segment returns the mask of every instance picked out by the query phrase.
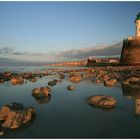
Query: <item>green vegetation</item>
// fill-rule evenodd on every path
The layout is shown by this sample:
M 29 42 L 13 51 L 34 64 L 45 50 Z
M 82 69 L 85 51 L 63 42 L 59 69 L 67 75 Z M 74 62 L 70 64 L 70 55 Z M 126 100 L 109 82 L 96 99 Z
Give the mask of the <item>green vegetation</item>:
M 136 20 L 140 20 L 140 12 L 139 12 L 136 18 Z

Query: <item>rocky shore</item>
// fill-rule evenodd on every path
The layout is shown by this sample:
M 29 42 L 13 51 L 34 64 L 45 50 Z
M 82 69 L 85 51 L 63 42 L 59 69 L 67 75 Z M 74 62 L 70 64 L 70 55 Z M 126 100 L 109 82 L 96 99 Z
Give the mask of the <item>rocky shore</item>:
M 121 82 L 126 81 L 126 79 L 131 77 L 135 77 L 139 78 L 140 74 L 140 67 L 127 66 L 123 67 L 113 67 L 107 66 L 109 67 L 104 67 L 86 68 L 86 67 L 84 68 L 68 70 L 62 69 L 54 69 L 48 70 L 41 72 L 1 72 L 0 75 L 0 83 L 9 82 L 13 85 L 21 85 L 25 83 L 25 80 L 27 80 L 31 82 L 35 82 L 40 78 L 44 76 L 50 76 L 59 75 L 59 80 L 57 79 L 51 82 L 54 84 L 55 83 L 61 82 L 61 80 L 65 79 L 68 74 L 68 76 L 70 81 L 80 81 L 84 78 L 86 78 L 90 77 L 94 83 L 98 83 L 103 82 L 106 86 L 113 84 L 112 87 L 117 81 Z M 133 81 L 134 79 L 135 78 L 130 79 Z
M 0 84 L 2 84 L 6 82 L 8 82 L 13 86 L 27 84 L 25 83 L 30 82 L 34 83 L 36 82 L 43 77 L 47 77 L 52 76 L 54 79 L 45 84 L 47 85 L 45 86 L 37 87 L 33 89 L 32 88 L 31 95 L 39 104 L 48 103 L 52 97 L 53 91 L 51 88 L 53 88 L 53 86 L 61 86 L 61 84 L 64 80 L 68 80 L 71 84 L 66 86 L 65 88 L 66 88 L 68 92 L 73 92 L 78 89 L 77 85 L 85 79 L 89 79 L 93 84 L 101 84 L 108 88 L 115 86 L 120 83 L 121 84 L 128 87 L 136 86 L 140 86 L 140 67 L 127 66 L 125 67 L 111 67 L 109 66 L 107 67 L 86 68 L 86 67 L 82 68 L 69 70 L 63 69 L 51 69 L 39 72 L 6 72 L 0 73 Z M 0 131 L 0 135 L 4 135 L 3 127 L 5 129 L 16 129 L 23 126 L 26 123 L 32 119 L 34 114 L 35 114 L 35 110 L 33 107 L 29 107 L 25 108 L 24 106 L 19 103 L 13 103 L 11 104 L 5 105 L 1 108 L 0 113 L 0 122 L 2 129 L 2 131 Z M 88 97 L 87 98 L 87 102 L 88 104 L 99 108 L 106 109 L 114 108 L 117 104 L 117 100 L 112 96 L 107 96 L 98 94 Z

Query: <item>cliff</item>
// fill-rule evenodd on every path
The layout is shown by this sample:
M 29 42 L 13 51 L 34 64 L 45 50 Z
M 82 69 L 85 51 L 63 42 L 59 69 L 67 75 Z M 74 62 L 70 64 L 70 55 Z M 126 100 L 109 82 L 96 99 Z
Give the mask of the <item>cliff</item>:
M 75 61 L 63 62 L 57 63 L 49 64 L 46 66 L 61 66 L 59 67 L 64 66 L 86 66 L 87 64 L 87 60 L 83 60 L 79 61 Z

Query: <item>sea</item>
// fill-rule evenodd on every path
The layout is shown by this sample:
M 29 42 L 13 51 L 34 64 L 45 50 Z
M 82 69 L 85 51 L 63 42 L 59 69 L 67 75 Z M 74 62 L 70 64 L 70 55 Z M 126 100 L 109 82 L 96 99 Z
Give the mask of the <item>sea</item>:
M 30 106 L 35 108 L 36 114 L 32 121 L 27 125 L 15 130 L 6 130 L 4 134 L 1 138 L 81 138 L 79 139 L 86 138 L 140 138 L 140 100 L 140 87 L 133 88 L 129 88 L 125 87 L 120 83 L 113 87 L 106 87 L 102 84 L 95 84 L 92 82 L 92 78 L 84 78 L 80 83 L 76 84 L 69 81 L 67 76 L 61 81 L 63 82 L 51 87 L 52 93 L 50 97 L 47 97 L 42 100 L 35 99 L 32 95 L 32 90 L 37 87 L 48 86 L 48 82 L 54 79 L 59 78 L 56 74 L 51 76 L 45 76 L 39 79 L 34 83 L 27 80 L 27 83 L 21 85 L 17 85 L 13 86 L 10 82 L 0 83 L 0 107 L 13 102 L 21 103 L 26 107 Z M 92 106 L 87 103 L 87 98 L 92 95 L 109 95 L 114 97 L 117 101 L 116 107 L 108 110 L 97 108 Z M 40 66 L 25 66 L 21 67 L 0 67 L 0 72 L 9 71 L 23 72 L 36 71 L 42 71 L 52 69 L 52 67 Z M 67 86 L 72 85 L 77 88 L 73 91 L 67 90 Z M 79 67 L 67 67 L 64 69 L 76 69 Z M 62 67 L 57 67 L 57 69 L 62 69 Z

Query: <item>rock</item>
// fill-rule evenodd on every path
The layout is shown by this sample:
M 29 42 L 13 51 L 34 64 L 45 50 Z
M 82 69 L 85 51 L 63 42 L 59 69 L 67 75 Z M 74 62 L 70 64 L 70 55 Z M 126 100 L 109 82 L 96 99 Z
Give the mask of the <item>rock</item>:
M 111 80 L 106 80 L 104 81 L 104 85 L 107 87 L 111 87 L 115 85 L 117 82 L 117 80 L 115 79 L 109 79 Z
M 102 82 L 101 81 L 101 80 L 96 78 L 92 80 L 94 84 L 95 83 L 97 84 Z
M 107 109 L 115 107 L 117 102 L 116 99 L 115 100 L 112 96 L 98 95 L 92 95 L 94 96 L 90 96 L 88 99 L 88 103 L 91 105 L 93 105 L 100 108 Z
M 127 85 L 129 85 L 129 81 L 128 80 L 124 80 L 123 82 L 122 80 L 122 84 Z
M 37 77 L 41 78 L 44 76 L 42 75 L 40 75 Z
M 79 73 L 73 72 L 75 73 L 70 73 L 69 76 L 70 81 L 74 83 L 79 83 L 81 80 L 81 74 Z
M 66 77 L 64 76 L 66 75 L 63 74 L 59 75 L 60 80 L 61 79 L 64 79 Z
M 38 81 L 37 80 L 36 78 L 32 78 L 30 79 L 29 80 L 29 81 L 34 82 Z
M 46 87 L 42 87 L 36 88 L 32 90 L 32 96 L 37 97 L 45 97 L 50 95 L 51 94 L 51 90 L 47 85 Z
M 68 86 L 67 89 L 73 91 L 71 90 L 75 90 L 77 88 L 73 86 Z
M 53 81 L 57 83 L 55 84 L 61 83 L 63 81 L 59 79 L 54 79 Z
M 20 85 L 24 83 L 24 79 L 21 77 L 17 78 L 13 78 L 10 80 L 13 85 L 15 85 L 20 84 Z
M 104 82 L 105 81 L 109 79 L 109 76 L 108 75 L 104 75 L 103 78 Z
M 135 76 L 131 76 L 129 77 L 124 80 L 123 81 L 122 83 L 127 85 L 130 84 L 140 84 L 140 78 Z
M 83 73 L 82 75 L 81 73 L 81 78 L 87 78 L 91 76 L 87 73 Z
M 3 75 L 7 77 L 10 77 L 11 76 L 11 72 L 4 72 L 4 74 Z
M 49 86 L 53 86 L 57 84 L 56 83 L 55 81 L 49 81 L 48 84 Z
M 24 124 L 30 121 L 35 113 L 35 109 L 31 107 L 25 108 L 22 104 L 17 103 L 13 103 L 3 106 L 0 112 L 0 120 L 4 121 L 2 123 L 2 127 L 11 129 L 15 129 L 20 127 Z
M 49 86 L 53 86 L 57 84 L 62 82 L 62 80 L 58 79 L 54 79 L 53 81 L 49 81 L 48 84 Z
M 4 79 L 0 79 L 0 83 L 4 83 Z

